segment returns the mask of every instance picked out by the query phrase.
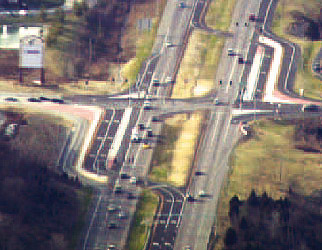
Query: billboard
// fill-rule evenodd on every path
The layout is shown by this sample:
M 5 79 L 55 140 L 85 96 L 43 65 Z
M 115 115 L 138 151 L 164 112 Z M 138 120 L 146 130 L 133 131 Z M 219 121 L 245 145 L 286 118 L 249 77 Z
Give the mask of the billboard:
M 34 36 L 29 36 L 20 40 L 19 66 L 21 68 L 42 68 L 44 67 L 43 63 L 44 53 L 44 42 L 42 38 Z

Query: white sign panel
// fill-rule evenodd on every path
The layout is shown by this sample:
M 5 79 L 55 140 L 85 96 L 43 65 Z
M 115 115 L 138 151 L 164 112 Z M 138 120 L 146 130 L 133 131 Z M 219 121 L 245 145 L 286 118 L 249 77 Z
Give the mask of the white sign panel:
M 29 38 L 31 39 L 26 39 L 20 42 L 20 68 L 43 68 L 43 50 L 44 46 L 42 40 L 39 38 Z

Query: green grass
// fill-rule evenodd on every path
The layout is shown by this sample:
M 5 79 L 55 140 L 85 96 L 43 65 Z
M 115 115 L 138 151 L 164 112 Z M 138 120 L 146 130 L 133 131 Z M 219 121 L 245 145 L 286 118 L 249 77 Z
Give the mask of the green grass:
M 295 125 L 287 125 L 287 122 L 259 121 L 254 124 L 255 136 L 251 140 L 245 141 L 240 143 L 230 158 L 231 168 L 231 172 L 226 184 L 221 191 L 217 214 L 217 234 L 221 240 L 221 237 L 229 226 L 229 219 L 228 214 L 230 198 L 237 194 L 240 199 L 246 199 L 253 188 L 259 194 L 265 191 L 276 200 L 280 197 L 284 197 L 290 186 L 297 192 L 305 194 L 309 194 L 313 191 L 320 188 L 322 172 L 320 154 L 308 153 L 298 150 L 294 147 L 295 143 L 293 140 Z M 223 245 L 220 239 L 216 249 L 221 249 Z
M 298 44 L 301 48 L 302 58 L 298 66 L 298 70 L 296 74 L 295 84 L 294 91 L 298 93 L 300 89 L 304 89 L 304 96 L 317 99 L 322 100 L 321 91 L 321 81 L 314 77 L 313 73 L 311 68 L 313 60 L 319 51 L 321 47 L 321 41 L 312 41 L 295 37 L 286 33 L 286 30 L 290 23 L 295 21 L 291 14 L 292 11 L 296 11 L 303 12 L 307 17 L 318 15 L 321 5 L 318 0 L 281 0 L 278 4 L 274 17 L 272 30 L 279 36 Z
M 138 204 L 137 210 L 136 210 L 131 227 L 130 233 L 127 245 L 127 249 L 132 250 L 140 250 L 144 249 L 145 244 L 148 239 L 148 233 L 152 225 L 153 220 L 159 201 L 157 196 L 152 191 L 148 190 L 144 190 Z
M 235 6 L 236 0 L 213 0 L 210 5 L 205 19 L 206 22 L 209 27 L 220 30 L 227 31 L 230 25 L 231 21 L 231 17 Z
M 181 126 L 177 126 L 171 125 L 165 123 L 162 129 L 161 136 L 164 143 L 162 144 L 158 144 L 153 153 L 152 162 L 152 169 L 149 175 L 149 179 L 156 182 L 167 182 L 168 178 L 168 174 L 171 169 L 171 165 L 175 143 L 178 139 L 180 132 L 182 128 Z
M 216 73 L 224 44 L 225 40 L 224 38 L 215 36 L 211 34 L 207 34 L 202 31 L 194 31 L 191 36 L 182 61 L 179 70 L 175 87 L 174 86 L 172 97 L 175 98 L 186 98 L 204 95 L 210 91 L 216 89 L 217 85 L 215 85 L 213 80 Z M 235 0 L 218 0 L 212 1 L 206 14 L 205 20 L 208 26 L 214 29 L 227 31 L 230 25 L 232 13 L 235 5 Z

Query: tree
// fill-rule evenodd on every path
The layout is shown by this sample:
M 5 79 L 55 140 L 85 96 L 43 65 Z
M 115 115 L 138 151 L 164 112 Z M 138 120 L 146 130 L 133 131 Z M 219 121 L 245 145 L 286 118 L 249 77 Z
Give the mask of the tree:
M 230 227 L 227 231 L 225 237 L 224 241 L 226 246 L 229 247 L 230 247 L 236 244 L 237 242 L 237 234 L 235 230 L 236 229 L 234 229 Z

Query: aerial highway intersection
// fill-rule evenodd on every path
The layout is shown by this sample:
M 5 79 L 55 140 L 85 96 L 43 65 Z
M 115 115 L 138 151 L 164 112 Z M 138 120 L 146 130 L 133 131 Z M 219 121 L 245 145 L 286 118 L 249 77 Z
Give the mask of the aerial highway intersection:
M 80 152 L 76 158 L 76 149 L 63 151 L 59 160 L 62 169 L 72 175 L 76 175 L 85 183 L 95 187 L 96 193 L 83 236 L 78 248 L 85 250 L 126 249 L 126 243 L 138 199 L 143 188 L 154 190 L 160 197 L 160 204 L 154 219 L 153 225 L 144 249 L 192 249 L 197 250 L 206 249 L 214 222 L 220 190 L 229 168 L 228 158 L 234 146 L 243 135 L 242 123 L 263 117 L 279 118 L 306 117 L 319 116 L 321 102 L 300 97 L 292 92 L 298 50 L 294 46 L 278 38 L 269 31 L 277 0 L 241 0 L 236 2 L 229 31 L 217 31 L 207 27 L 204 21 L 205 10 L 210 1 L 204 0 L 168 0 L 164 10 L 151 56 L 143 64 L 136 83 L 128 92 L 110 96 L 77 96 L 66 98 L 63 105 L 91 107 L 100 107 L 95 119 L 89 119 L 89 124 L 73 132 L 74 138 L 83 139 L 83 145 L 79 146 Z M 185 186 L 180 189 L 166 184 L 150 182 L 147 177 L 154 147 L 158 142 L 164 117 L 180 113 L 190 113 L 199 110 L 207 110 L 208 114 L 205 126 L 201 134 L 190 176 Z M 224 36 L 226 38 L 214 82 L 219 85 L 219 89 L 201 98 L 181 99 L 171 99 L 171 93 L 176 80 L 176 76 L 189 36 L 193 29 L 202 29 L 212 35 Z M 313 112 L 304 112 L 312 108 L 318 109 Z M 69 142 L 66 147 L 74 144 Z

